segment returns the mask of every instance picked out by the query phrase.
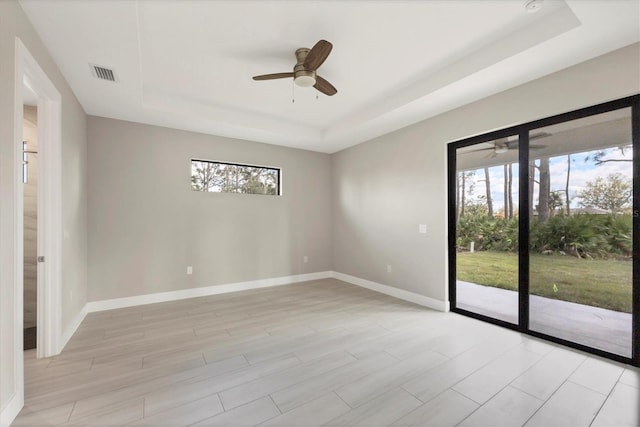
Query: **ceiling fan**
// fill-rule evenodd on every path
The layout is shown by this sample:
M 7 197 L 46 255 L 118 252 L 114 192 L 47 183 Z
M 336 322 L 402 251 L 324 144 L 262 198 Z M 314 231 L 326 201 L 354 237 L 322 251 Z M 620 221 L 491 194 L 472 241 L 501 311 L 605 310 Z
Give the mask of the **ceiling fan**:
M 517 149 L 519 144 L 519 139 L 511 140 L 507 138 L 502 138 L 492 141 L 488 141 L 488 143 L 493 142 L 493 147 L 487 148 L 482 148 L 474 150 L 470 150 L 469 152 L 489 151 L 493 151 L 492 156 L 506 153 L 510 150 Z M 551 136 L 551 134 L 546 132 L 541 132 L 536 134 L 532 134 L 529 138 L 530 141 L 537 139 L 545 138 Z M 532 150 L 539 150 L 547 147 L 546 145 L 534 144 L 530 144 L 529 147 Z
M 316 70 L 322 65 L 332 50 L 332 44 L 325 40 L 319 40 L 311 49 L 305 48 L 300 48 L 295 51 L 297 62 L 292 72 L 270 74 L 254 76 L 253 80 L 267 80 L 293 77 L 296 85 L 303 87 L 308 87 L 312 86 L 322 93 L 331 96 L 337 93 L 337 89 L 329 82 L 316 74 Z

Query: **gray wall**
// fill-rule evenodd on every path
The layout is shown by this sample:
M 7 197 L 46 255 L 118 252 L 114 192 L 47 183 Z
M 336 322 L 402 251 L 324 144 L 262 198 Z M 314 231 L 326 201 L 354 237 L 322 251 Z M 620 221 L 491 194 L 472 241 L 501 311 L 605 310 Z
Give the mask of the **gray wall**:
M 446 144 L 457 139 L 545 117 L 640 92 L 640 44 L 636 44 L 413 125 L 340 152 L 333 155 L 333 270 L 410 291 L 447 302 L 447 221 Z M 427 224 L 427 234 L 418 234 L 419 223 Z M 386 265 L 392 265 L 392 273 L 387 272 Z
M 0 411 L 4 408 L 16 391 L 14 364 L 16 295 L 13 286 L 15 278 L 19 274 L 14 265 L 13 233 L 16 228 L 16 219 L 13 215 L 15 192 L 19 187 L 15 179 L 13 159 L 14 151 L 22 148 L 14 145 L 14 107 L 15 37 L 19 37 L 62 95 L 62 199 L 64 239 L 62 246 L 62 329 L 64 333 L 86 302 L 86 289 L 87 269 L 86 254 L 87 244 L 86 221 L 86 115 L 35 31 L 17 1 L 0 1 L 0 273 Z
M 331 237 L 330 156 L 319 153 L 90 116 L 88 123 L 89 147 L 89 301 L 93 301 L 329 270 L 331 266 Z M 195 192 L 190 189 L 190 162 L 193 158 L 282 167 L 282 196 L 273 196 Z M 193 266 L 193 275 L 186 275 L 187 265 Z M 309 263 L 302 263 L 306 254 Z

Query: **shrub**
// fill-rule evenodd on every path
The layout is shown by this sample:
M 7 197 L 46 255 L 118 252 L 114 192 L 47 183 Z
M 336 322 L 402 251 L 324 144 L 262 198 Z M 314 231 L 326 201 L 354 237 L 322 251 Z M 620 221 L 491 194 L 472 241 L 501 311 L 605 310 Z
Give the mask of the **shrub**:
M 580 214 L 569 216 L 558 215 L 550 218 L 543 224 L 533 220 L 530 230 L 530 250 L 539 253 L 565 253 L 581 258 L 631 257 L 632 253 L 632 219 L 630 214 L 613 216 L 609 215 Z M 461 216 L 457 228 L 457 245 L 459 250 L 468 250 L 471 242 L 475 242 L 475 247 L 477 251 L 488 250 L 518 252 L 518 219 L 490 219 L 482 214 Z
M 457 227 L 457 246 L 459 250 L 468 250 L 472 241 L 475 243 L 475 249 L 479 251 L 484 250 L 494 250 L 515 252 L 518 248 L 518 222 L 516 218 L 510 220 L 498 219 L 490 219 L 485 215 L 477 215 L 465 215 L 459 219 Z

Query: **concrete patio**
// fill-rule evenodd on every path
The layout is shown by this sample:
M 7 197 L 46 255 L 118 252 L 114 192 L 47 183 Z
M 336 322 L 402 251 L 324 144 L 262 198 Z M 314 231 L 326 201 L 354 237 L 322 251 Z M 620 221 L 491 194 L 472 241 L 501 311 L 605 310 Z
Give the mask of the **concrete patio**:
M 631 314 L 532 295 L 530 295 L 530 329 L 539 332 L 631 358 L 632 318 Z M 514 324 L 518 322 L 518 292 L 461 281 L 457 281 L 457 307 L 473 312 L 509 322 Z

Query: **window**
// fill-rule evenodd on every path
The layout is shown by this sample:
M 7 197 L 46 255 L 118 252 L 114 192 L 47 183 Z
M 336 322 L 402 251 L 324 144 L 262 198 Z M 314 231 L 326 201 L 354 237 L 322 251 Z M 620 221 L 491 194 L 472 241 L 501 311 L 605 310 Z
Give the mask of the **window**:
M 192 159 L 191 164 L 191 187 L 193 191 L 234 193 L 276 195 L 280 195 L 280 169 L 268 167 L 238 164 Z

